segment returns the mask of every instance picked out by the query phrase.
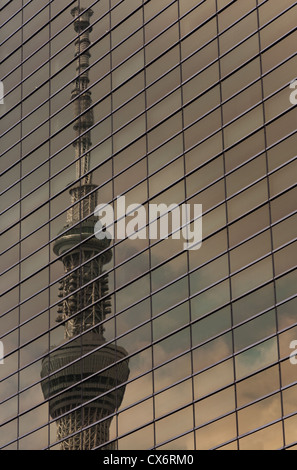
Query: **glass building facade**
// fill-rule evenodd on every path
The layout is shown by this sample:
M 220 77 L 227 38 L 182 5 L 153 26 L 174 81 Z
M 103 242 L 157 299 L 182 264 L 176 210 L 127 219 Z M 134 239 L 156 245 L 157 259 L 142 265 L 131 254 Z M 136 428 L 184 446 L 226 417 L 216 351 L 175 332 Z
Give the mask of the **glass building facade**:
M 297 367 L 293 350 L 297 349 L 296 186 L 297 115 L 295 85 L 297 65 L 296 1 L 290 0 L 1 0 L 1 83 L 5 86 L 1 110 L 1 187 L 0 448 L 10 450 L 64 449 L 77 436 L 77 448 L 85 448 L 84 437 L 105 428 L 91 448 L 183 450 L 218 449 L 297 449 Z M 86 227 L 95 226 L 94 207 L 84 189 L 91 180 L 93 200 L 116 208 L 117 198 L 125 195 L 126 205 L 142 205 L 149 220 L 150 204 L 202 204 L 203 241 L 200 249 L 185 249 L 182 238 L 137 236 L 111 239 L 108 247 L 95 248 L 92 228 L 86 242 Z M 76 235 L 76 261 L 69 267 L 57 246 L 69 230 Z M 75 345 L 85 360 L 71 354 L 71 366 L 60 363 L 50 370 L 51 358 Z M 73 407 L 80 417 L 89 414 L 93 402 L 106 411 L 89 419 L 79 418 L 72 428 Z M 95 360 L 86 376 L 88 358 L 107 350 L 112 351 L 109 364 Z M 74 8 L 80 18 L 91 9 L 90 24 L 81 29 L 75 27 L 76 18 L 70 14 Z M 93 340 L 93 354 L 85 348 L 87 335 L 104 331 L 104 340 Z M 81 325 L 90 311 L 94 312 L 93 324 Z M 75 318 L 77 328 L 65 336 Z M 75 81 L 83 81 L 83 87 L 73 90 Z M 85 110 L 93 116 L 85 126 Z M 74 245 L 63 247 L 71 256 Z M 86 250 L 93 243 L 93 252 L 85 257 Z M 77 294 L 71 308 L 69 298 Z M 64 399 L 67 406 L 55 406 Z

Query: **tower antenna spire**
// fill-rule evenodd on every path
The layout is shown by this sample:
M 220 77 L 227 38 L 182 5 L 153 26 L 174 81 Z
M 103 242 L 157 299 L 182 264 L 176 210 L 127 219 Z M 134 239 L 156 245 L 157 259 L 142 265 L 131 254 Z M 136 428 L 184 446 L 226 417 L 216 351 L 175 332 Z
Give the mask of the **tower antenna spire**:
M 89 51 L 89 47 L 91 43 L 89 36 L 92 30 L 90 19 L 93 14 L 92 10 L 76 6 L 70 11 L 74 19 L 74 28 L 77 35 L 75 42 L 76 72 L 76 76 L 72 90 L 71 96 L 74 101 L 74 110 L 75 120 L 73 128 L 75 132 L 76 138 L 74 142 L 76 166 L 76 180 L 78 183 L 70 190 L 71 200 L 71 206 L 67 214 L 67 224 L 71 225 L 93 213 L 97 205 L 97 196 L 96 185 L 92 184 L 92 179 L 90 171 L 90 149 L 92 145 L 91 138 L 91 128 L 94 122 L 91 92 L 88 88 L 90 80 L 89 77 L 89 62 L 91 55 Z
M 90 42 L 89 35 L 93 29 L 90 23 L 90 17 L 94 14 L 91 9 L 84 10 L 82 7 L 76 7 L 71 10 L 72 15 L 75 19 L 74 24 L 74 28 L 78 35 L 75 44 L 76 70 L 76 77 L 71 95 L 75 102 L 75 117 L 77 118 L 73 126 L 76 134 L 76 139 L 74 143 L 76 164 L 76 179 L 78 180 L 83 177 L 82 184 L 91 184 L 91 178 L 90 174 L 86 174 L 90 169 L 90 155 L 89 150 L 92 144 L 90 127 L 93 125 L 94 121 L 92 105 L 91 91 L 87 89 L 89 84 L 89 64 L 90 54 L 89 50 Z

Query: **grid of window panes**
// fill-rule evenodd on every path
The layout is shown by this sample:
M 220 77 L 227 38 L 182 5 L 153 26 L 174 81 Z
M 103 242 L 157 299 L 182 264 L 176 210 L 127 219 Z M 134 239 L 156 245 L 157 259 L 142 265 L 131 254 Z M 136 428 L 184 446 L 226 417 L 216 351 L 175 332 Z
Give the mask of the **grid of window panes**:
M 75 179 L 72 83 L 75 76 L 74 42 L 77 36 L 70 11 L 76 5 L 93 10 L 89 71 L 95 122 L 92 128 L 91 171 L 93 181 L 98 187 L 98 202 L 111 203 L 120 195 L 126 195 L 126 204 L 181 203 L 203 204 L 203 242 L 200 250 L 184 250 L 182 240 L 112 240 L 113 257 L 108 265 L 112 310 L 104 324 L 107 341 L 115 341 L 128 351 L 130 373 L 121 407 L 112 418 L 109 438 L 121 449 L 269 449 L 294 448 L 297 442 L 297 367 L 289 359 L 291 342 L 297 339 L 296 300 L 296 189 L 297 107 L 290 102 L 290 82 L 296 78 L 296 1 L 292 0 L 79 0 L 1 0 L 1 73 L 5 94 L 1 110 L 1 290 L 0 339 L 4 347 L 4 363 L 0 365 L 0 447 L 4 449 L 56 449 L 56 424 L 43 397 L 40 384 L 41 359 L 63 338 L 63 327 L 56 323 L 59 280 L 65 276 L 62 261 L 53 254 L 52 246 L 65 222 L 70 203 L 69 188 Z

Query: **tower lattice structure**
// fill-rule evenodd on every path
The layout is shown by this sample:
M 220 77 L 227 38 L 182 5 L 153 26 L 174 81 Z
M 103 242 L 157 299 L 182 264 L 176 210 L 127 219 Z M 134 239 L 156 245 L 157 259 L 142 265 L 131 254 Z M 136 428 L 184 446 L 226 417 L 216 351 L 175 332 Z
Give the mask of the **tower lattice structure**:
M 41 372 L 43 397 L 49 400 L 49 411 L 57 426 L 57 438 L 62 450 L 88 450 L 93 449 L 109 441 L 109 427 L 114 413 L 122 402 L 125 386 L 120 386 L 128 379 L 129 371 L 126 351 L 121 347 L 111 343 L 105 344 L 103 321 L 111 311 L 111 301 L 109 296 L 108 275 L 104 273 L 104 265 L 111 260 L 112 254 L 109 248 L 110 239 L 106 238 L 99 240 L 94 236 L 94 226 L 97 219 L 93 216 L 97 203 L 96 185 L 92 184 L 90 173 L 90 161 L 91 133 L 90 128 L 93 124 L 93 115 L 91 93 L 89 89 L 89 34 L 92 30 L 90 19 L 93 10 L 76 7 L 71 12 L 74 18 L 74 27 L 78 37 L 75 42 L 76 70 L 76 77 L 72 93 L 75 105 L 75 117 L 74 130 L 76 134 L 74 145 L 75 151 L 77 184 L 70 189 L 71 206 L 67 214 L 67 224 L 62 230 L 53 247 L 54 253 L 62 259 L 65 275 L 60 283 L 59 292 L 60 301 L 57 320 L 64 323 L 64 341 L 43 359 Z M 104 448 L 114 448 L 111 443 Z

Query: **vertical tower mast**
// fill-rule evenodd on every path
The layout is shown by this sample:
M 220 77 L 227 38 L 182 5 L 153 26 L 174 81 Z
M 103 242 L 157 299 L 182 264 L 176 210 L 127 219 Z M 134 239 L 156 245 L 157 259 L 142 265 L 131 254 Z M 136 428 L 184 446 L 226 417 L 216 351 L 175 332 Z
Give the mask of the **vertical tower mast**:
M 91 133 L 89 129 L 93 124 L 93 109 L 89 107 L 92 105 L 91 92 L 87 88 L 89 84 L 89 71 L 88 73 L 90 53 L 88 49 L 90 45 L 89 35 L 92 30 L 90 23 L 90 18 L 93 14 L 92 9 L 84 10 L 77 7 L 71 10 L 72 17 L 75 17 L 74 28 L 78 35 L 75 45 L 76 66 L 77 76 L 74 87 L 72 91 L 72 98 L 75 99 L 75 114 L 77 117 L 74 126 L 75 133 L 77 138 L 74 144 L 75 149 L 76 167 L 76 177 L 78 181 L 83 175 L 82 184 L 87 184 L 91 183 L 90 175 L 86 175 L 90 168 L 90 159 L 89 150 L 91 146 Z
M 91 133 L 90 129 L 94 121 L 92 105 L 91 91 L 87 90 L 89 83 L 89 64 L 90 54 L 89 50 L 90 42 L 89 35 L 92 30 L 92 26 L 90 26 L 90 17 L 94 14 L 91 9 L 85 10 L 82 8 L 76 7 L 71 10 L 72 15 L 75 19 L 74 24 L 74 28 L 78 35 L 75 44 L 76 70 L 76 77 L 71 95 L 74 100 L 75 115 L 76 119 L 73 127 L 75 132 L 76 138 L 74 142 L 76 166 L 76 178 L 79 183 L 70 191 L 72 206 L 67 215 L 67 223 L 71 224 L 86 217 L 89 214 L 93 213 L 97 204 L 96 193 L 96 186 L 92 185 L 90 173 L 90 161 Z M 74 204 L 79 200 L 81 204 Z
M 72 205 L 67 214 L 67 224 L 53 246 L 54 253 L 62 259 L 65 275 L 60 283 L 59 292 L 60 301 L 57 320 L 64 323 L 64 340 L 60 346 L 43 359 L 41 372 L 43 396 L 49 401 L 49 411 L 51 416 L 57 422 L 57 440 L 61 442 L 61 450 L 86 450 L 95 448 L 109 441 L 109 429 L 113 413 L 117 410 L 122 401 L 125 387 L 118 387 L 128 379 L 129 371 L 126 350 L 113 344 L 105 344 L 103 321 L 110 310 L 110 299 L 108 295 L 108 276 L 104 274 L 103 266 L 111 260 L 112 254 L 109 248 L 110 239 L 97 240 L 94 235 L 94 227 L 96 220 L 93 214 L 97 204 L 96 187 L 87 173 L 90 168 L 91 127 L 93 123 L 91 92 L 87 89 L 89 82 L 88 70 L 90 54 L 88 50 L 90 43 L 89 39 L 91 10 L 76 7 L 71 12 L 75 19 L 74 27 L 78 37 L 75 43 L 76 68 L 77 72 L 72 96 L 75 100 L 75 119 L 74 130 L 76 134 L 75 149 L 77 183 L 70 191 Z

